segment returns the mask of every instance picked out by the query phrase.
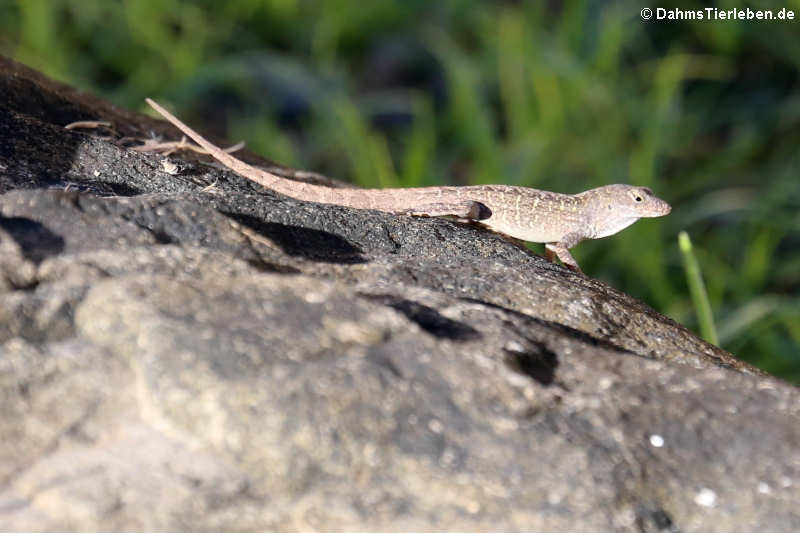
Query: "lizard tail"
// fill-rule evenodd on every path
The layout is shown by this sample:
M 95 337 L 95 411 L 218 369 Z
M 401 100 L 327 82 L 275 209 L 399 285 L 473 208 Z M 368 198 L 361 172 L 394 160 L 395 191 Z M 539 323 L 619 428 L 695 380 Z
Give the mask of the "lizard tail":
M 207 151 L 210 155 L 221 163 L 241 176 L 279 193 L 303 201 L 311 201 L 321 203 L 330 203 L 352 207 L 380 209 L 385 202 L 376 201 L 377 206 L 366 205 L 363 196 L 364 190 L 357 190 L 339 189 L 290 180 L 249 164 L 231 155 L 209 141 L 150 98 L 146 98 L 146 102 L 162 116 Z M 377 197 L 385 196 L 380 193 Z
M 162 116 L 203 148 L 215 159 L 241 176 L 286 196 L 303 201 L 338 205 L 362 209 L 370 209 L 393 213 L 404 213 L 413 211 L 414 205 L 430 205 L 432 209 L 440 207 L 447 212 L 448 203 L 442 203 L 442 194 L 450 187 L 429 188 L 411 188 L 402 190 L 402 200 L 398 199 L 398 191 L 391 189 L 345 189 L 322 186 L 288 179 L 251 165 L 231 155 L 209 141 L 150 98 L 146 98 L 146 102 Z M 460 195 L 456 194 L 456 199 L 461 200 Z

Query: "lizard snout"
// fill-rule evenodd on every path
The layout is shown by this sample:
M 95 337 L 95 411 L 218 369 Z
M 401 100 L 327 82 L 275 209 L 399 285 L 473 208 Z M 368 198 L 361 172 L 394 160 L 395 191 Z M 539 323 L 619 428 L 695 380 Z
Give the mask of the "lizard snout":
M 670 205 L 665 201 L 659 198 L 652 197 L 647 207 L 649 212 L 645 217 L 657 217 L 664 216 L 670 213 L 672 209 Z

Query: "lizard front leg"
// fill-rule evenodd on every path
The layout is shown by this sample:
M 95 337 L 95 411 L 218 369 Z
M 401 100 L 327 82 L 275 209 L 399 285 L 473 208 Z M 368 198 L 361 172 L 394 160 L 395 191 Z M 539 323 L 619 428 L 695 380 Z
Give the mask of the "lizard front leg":
M 568 268 L 573 271 L 578 273 L 583 274 L 577 262 L 572 255 L 569 250 L 583 240 L 584 236 L 579 233 L 569 233 L 562 238 L 559 242 L 553 243 L 547 243 L 545 247 L 547 259 L 552 262 L 555 255 Z

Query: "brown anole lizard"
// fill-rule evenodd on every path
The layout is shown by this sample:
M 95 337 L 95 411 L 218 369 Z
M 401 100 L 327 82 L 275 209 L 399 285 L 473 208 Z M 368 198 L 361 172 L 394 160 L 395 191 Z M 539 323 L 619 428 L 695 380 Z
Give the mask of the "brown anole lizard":
M 522 241 L 545 243 L 546 255 L 550 261 L 556 255 L 570 270 L 582 272 L 569 250 L 583 240 L 600 238 L 612 235 L 631 225 L 640 218 L 664 216 L 671 211 L 670 205 L 654 195 L 650 188 L 619 184 L 608 185 L 571 195 L 507 185 L 445 186 L 397 189 L 348 189 L 328 187 L 290 180 L 245 163 L 214 145 L 148 97 L 147 103 L 229 169 L 240 175 L 276 192 L 299 200 L 417 216 L 452 216 L 476 222 L 494 231 Z

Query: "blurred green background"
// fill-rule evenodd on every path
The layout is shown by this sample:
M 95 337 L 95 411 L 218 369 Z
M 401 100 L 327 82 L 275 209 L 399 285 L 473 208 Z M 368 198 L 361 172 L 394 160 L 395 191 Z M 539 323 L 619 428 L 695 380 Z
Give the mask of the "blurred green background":
M 639 298 L 693 330 L 699 325 L 676 240 L 680 230 L 688 231 L 705 282 L 721 347 L 783 378 L 800 384 L 800 166 L 800 19 L 800 0 L 773 2 L 717 2 L 718 8 L 792 9 L 796 21 L 643 21 L 639 12 L 647 2 L 556 1 L 278 0 L 181 1 L 177 0 L 1 0 L 0 5 L 0 52 L 68 83 L 103 95 L 120 106 L 144 110 L 143 97 L 150 96 L 170 105 L 191 125 L 234 141 L 246 138 L 250 149 L 285 165 L 313 170 L 366 186 L 395 187 L 442 184 L 505 183 L 573 193 L 607 183 L 626 182 L 649 186 L 675 206 L 669 218 L 643 221 L 614 237 L 580 244 L 573 252 L 585 271 Z M 704 2 L 675 2 L 660 6 L 702 9 Z

